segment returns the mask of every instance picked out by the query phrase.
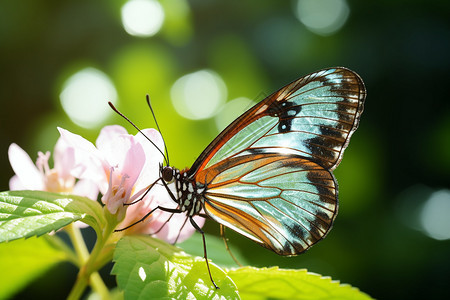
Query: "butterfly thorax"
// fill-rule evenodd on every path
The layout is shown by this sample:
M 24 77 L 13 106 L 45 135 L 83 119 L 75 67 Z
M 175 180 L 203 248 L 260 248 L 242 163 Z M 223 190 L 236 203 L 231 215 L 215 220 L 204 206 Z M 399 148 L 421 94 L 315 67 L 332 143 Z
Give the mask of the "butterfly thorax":
M 199 214 L 203 206 L 205 187 L 202 183 L 201 185 L 188 175 L 187 169 L 180 171 L 179 169 L 170 167 L 164 167 L 162 171 L 162 178 L 167 182 L 174 182 L 176 190 L 175 199 L 181 211 L 186 212 L 187 215 L 192 216 Z M 171 170 L 172 174 L 168 174 Z

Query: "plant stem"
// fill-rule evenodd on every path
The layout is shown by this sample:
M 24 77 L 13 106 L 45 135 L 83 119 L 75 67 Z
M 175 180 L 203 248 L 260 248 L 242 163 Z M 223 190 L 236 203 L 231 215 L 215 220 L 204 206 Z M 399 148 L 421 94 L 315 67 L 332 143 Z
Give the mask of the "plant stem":
M 93 272 L 90 277 L 90 284 L 95 292 L 99 295 L 101 299 L 110 299 L 109 289 L 107 288 L 98 272 Z
M 81 298 L 82 294 L 85 289 L 87 285 L 87 279 L 86 277 L 82 275 L 82 273 L 83 267 L 79 272 L 75 284 L 72 289 L 67 299 L 70 300 L 77 300 Z
M 79 299 L 82 295 L 87 285 L 91 284 L 92 288 L 99 294 L 102 299 L 109 299 L 109 292 L 97 271 L 99 269 L 107 262 L 105 259 L 101 259 L 103 264 L 98 264 L 99 257 L 114 229 L 116 224 L 111 224 L 108 222 L 104 230 L 102 235 L 98 235 L 96 243 L 90 255 L 80 233 L 78 228 L 75 230 L 73 226 L 69 231 L 69 235 L 74 243 L 74 247 L 79 255 L 84 258 L 82 260 L 82 265 L 78 274 L 77 279 L 68 297 L 69 300 Z M 111 252 L 113 248 L 109 247 Z
M 74 247 L 76 253 L 80 260 L 80 264 L 82 265 L 87 261 L 89 256 L 89 252 L 82 236 L 81 232 L 78 227 L 74 227 L 74 222 L 66 227 L 66 230 L 69 236 Z
M 95 249 L 101 249 L 103 246 L 104 237 L 99 236 L 90 257 L 89 252 L 79 229 L 71 224 L 68 226 L 67 230 L 81 263 L 81 267 L 75 284 L 71 292 L 68 297 L 68 299 L 79 299 L 87 286 L 90 283 L 95 292 L 100 295 L 103 300 L 109 298 L 109 292 L 103 281 L 97 271 L 99 269 L 93 269 L 88 266 L 97 259 L 93 254 L 99 251 Z

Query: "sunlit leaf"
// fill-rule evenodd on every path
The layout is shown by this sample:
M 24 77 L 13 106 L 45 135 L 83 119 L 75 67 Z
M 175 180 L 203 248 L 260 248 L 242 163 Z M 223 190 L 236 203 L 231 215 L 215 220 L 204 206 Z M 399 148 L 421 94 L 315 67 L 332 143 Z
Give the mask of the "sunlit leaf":
M 0 273 L 0 299 L 8 299 L 12 295 L 20 290 L 29 283 L 38 277 L 57 263 L 66 259 L 65 254 L 48 243 L 46 239 L 42 238 L 31 238 L 27 240 L 21 240 L 10 243 L 4 243 L 0 244 L 0 265 L 2 270 Z
M 103 222 L 103 218 L 101 206 L 96 202 L 84 197 L 69 195 L 64 195 L 39 191 L 10 191 L 0 193 L 0 242 L 10 241 L 21 238 L 27 238 L 33 236 L 39 236 L 59 229 L 75 221 L 80 220 L 93 227 L 94 229 L 99 230 L 99 224 Z
M 203 258 L 189 256 L 178 248 L 162 241 L 148 236 L 128 236 L 121 239 L 117 245 L 114 257 L 115 264 L 112 273 L 116 275 L 119 288 L 123 289 L 125 299 L 203 299 L 207 298 L 222 299 L 239 299 L 235 284 L 226 275 L 223 270 L 210 262 L 212 276 L 220 289 L 215 289 L 211 282 L 207 271 L 205 262 Z
M 355 288 L 346 284 L 342 284 L 338 281 L 334 281 L 329 277 L 322 277 L 321 275 L 310 273 L 305 270 L 293 270 L 279 269 L 278 267 L 266 268 L 243 267 L 235 270 L 230 270 L 228 274 L 236 284 L 240 294 L 243 299 L 330 299 L 343 300 L 347 299 L 360 300 L 364 300 L 371 299 L 371 297 Z

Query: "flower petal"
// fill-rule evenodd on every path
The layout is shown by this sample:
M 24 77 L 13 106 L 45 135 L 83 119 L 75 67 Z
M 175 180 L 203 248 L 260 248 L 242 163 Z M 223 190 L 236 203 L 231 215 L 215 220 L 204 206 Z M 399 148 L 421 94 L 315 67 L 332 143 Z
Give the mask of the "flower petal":
M 133 136 L 128 136 L 126 137 L 122 137 L 123 140 L 128 140 L 130 147 L 127 152 L 123 160 L 123 164 L 119 165 L 119 169 L 123 175 L 127 174 L 128 178 L 127 184 L 134 187 L 137 180 L 146 162 L 146 157 L 142 145 L 136 142 Z
M 142 134 L 138 132 L 135 136 L 135 137 L 143 146 L 147 144 L 151 147 L 149 148 L 145 147 L 145 148 L 148 152 L 149 154 L 152 153 L 156 154 L 161 155 L 161 151 L 163 154 L 165 149 L 164 144 L 164 142 L 160 133 L 156 130 L 152 128 L 148 128 L 150 129 L 145 129 L 141 130 Z M 156 147 L 148 141 L 147 138 L 149 139 L 156 145 L 158 149 L 154 148 Z M 144 137 L 143 134 L 146 135 Z
M 96 144 L 99 150 L 108 145 L 111 140 L 117 136 L 124 135 L 128 135 L 128 133 L 124 127 L 117 125 L 109 125 L 111 126 L 106 126 L 102 128 L 100 133 L 96 141 Z M 114 147 L 114 145 L 111 146 Z
M 25 190 L 26 188 L 21 182 L 18 176 L 16 175 L 15 175 L 10 179 L 9 183 L 9 187 L 11 191 L 16 190 Z
M 128 179 L 125 183 L 125 187 L 127 191 L 127 195 L 131 195 L 131 192 L 140 173 L 146 162 L 146 157 L 142 146 L 134 136 L 127 134 L 126 130 L 122 127 L 117 125 L 112 126 L 107 126 L 102 129 L 96 143 L 98 148 L 109 164 L 115 168 L 115 171 L 113 175 L 113 184 L 116 185 L 120 182 L 122 177 L 126 175 Z
M 108 184 L 108 176 L 110 169 L 110 167 L 97 149 L 92 143 L 80 136 L 72 133 L 62 128 L 58 128 L 62 139 L 71 147 L 73 147 L 74 151 L 75 166 L 71 173 L 74 176 L 80 179 L 86 179 L 91 180 L 96 183 L 102 193 L 106 192 Z
M 187 220 L 188 216 L 183 213 L 179 213 L 173 215 L 168 224 L 165 225 L 161 231 L 156 234 L 155 236 L 168 242 L 169 243 L 181 243 L 192 235 L 196 230 L 192 225 L 189 220 Z M 205 219 L 199 216 L 194 216 L 193 218 L 196 224 L 201 228 L 205 224 Z
M 62 128 L 58 127 L 58 131 L 60 132 L 61 136 L 68 145 L 73 147 L 76 146 L 81 149 L 82 149 L 87 152 L 97 152 L 97 150 L 95 146 L 90 142 L 79 135 L 72 133 L 69 131 Z
M 163 157 L 159 150 L 153 145 L 139 132 L 135 137 L 140 143 L 143 147 L 145 153 L 146 161 L 139 178 L 136 184 L 136 190 L 142 189 L 154 182 L 159 176 L 159 166 L 163 161 Z M 164 153 L 164 143 L 161 134 L 157 130 L 153 129 L 145 129 L 141 131 Z
M 60 177 L 66 179 L 72 176 L 71 172 L 75 165 L 75 157 L 74 148 L 69 145 L 64 139 L 60 137 L 57 142 L 54 149 L 53 157 L 54 163 L 54 167 Z
M 43 175 L 39 171 L 32 161 L 28 154 L 20 147 L 14 143 L 10 145 L 8 150 L 8 154 L 11 166 L 21 183 L 24 188 L 32 190 L 44 190 L 44 180 Z
M 75 185 L 73 189 L 73 193 L 76 195 L 84 196 L 95 201 L 97 200 L 98 195 L 99 191 L 97 185 L 93 182 L 89 180 L 83 180 L 83 179 L 78 181 Z
M 120 227 L 126 227 L 140 220 L 148 213 L 159 205 L 159 203 L 165 203 L 169 200 L 174 204 L 171 206 L 164 206 L 170 208 L 176 208 L 176 203 L 169 198 L 163 201 L 160 197 L 169 197 L 163 186 L 155 185 L 144 199 L 132 205 L 128 206 L 125 218 Z M 128 230 L 127 234 L 132 233 L 137 233 L 152 234 L 159 230 L 162 225 L 167 219 L 170 214 L 157 209 L 152 215 L 146 218 L 146 219 L 132 227 Z
M 98 149 L 106 160 L 110 166 L 116 167 L 123 164 L 123 161 L 131 145 L 129 135 L 124 128 L 118 125 L 113 125 L 111 126 L 105 126 L 101 131 L 96 141 L 96 145 Z

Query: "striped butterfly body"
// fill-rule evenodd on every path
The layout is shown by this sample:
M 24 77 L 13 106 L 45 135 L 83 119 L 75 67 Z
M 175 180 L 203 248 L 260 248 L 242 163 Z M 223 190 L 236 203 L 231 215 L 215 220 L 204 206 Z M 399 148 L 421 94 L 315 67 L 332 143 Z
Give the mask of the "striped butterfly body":
M 173 212 L 185 212 L 193 225 L 198 229 L 192 217 L 203 213 L 220 224 L 232 229 L 280 255 L 296 255 L 302 253 L 327 235 L 337 214 L 338 206 L 337 182 L 332 172 L 339 164 L 352 134 L 357 129 L 366 94 L 363 82 L 357 74 L 345 68 L 331 68 L 319 71 L 303 77 L 282 88 L 251 108 L 233 122 L 209 144 L 190 169 L 180 171 L 169 166 L 161 167 L 161 179 L 178 206 L 177 210 L 167 210 Z M 176 189 L 175 195 L 169 191 L 168 184 L 174 182 Z

